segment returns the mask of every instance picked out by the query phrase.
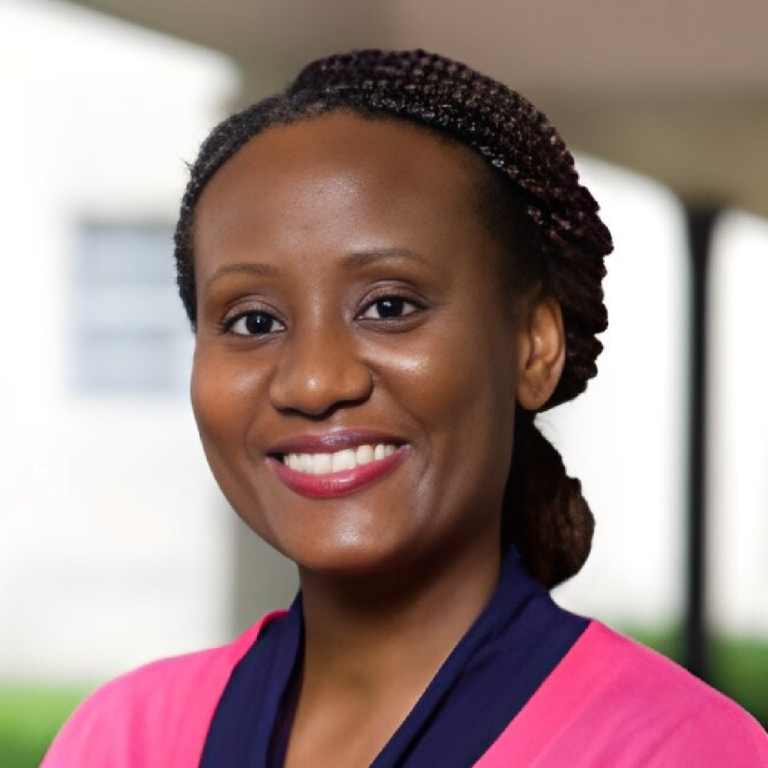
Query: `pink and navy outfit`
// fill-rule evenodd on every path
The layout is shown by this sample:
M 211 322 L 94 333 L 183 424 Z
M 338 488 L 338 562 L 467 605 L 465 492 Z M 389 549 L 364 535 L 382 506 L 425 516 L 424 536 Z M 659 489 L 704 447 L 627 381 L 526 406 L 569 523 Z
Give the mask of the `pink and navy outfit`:
M 459 642 L 405 720 L 372 763 L 371 768 L 647 768 L 694 766 L 698 768 L 768 768 L 768 735 L 747 713 L 670 661 L 592 621 L 563 611 L 526 572 L 513 551 L 504 560 L 499 583 L 487 607 Z M 156 662 L 123 676 L 101 687 L 73 714 L 52 745 L 41 768 L 280 768 L 283 764 L 296 701 L 303 637 L 301 594 L 288 611 L 270 614 L 232 643 L 222 647 Z

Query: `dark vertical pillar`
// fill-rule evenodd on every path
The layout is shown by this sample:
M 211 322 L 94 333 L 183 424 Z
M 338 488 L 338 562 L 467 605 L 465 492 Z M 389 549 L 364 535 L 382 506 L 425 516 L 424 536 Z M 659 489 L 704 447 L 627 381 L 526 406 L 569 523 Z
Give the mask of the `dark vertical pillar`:
M 702 679 L 708 679 L 708 664 L 706 607 L 707 497 L 706 491 L 707 459 L 708 334 L 709 281 L 712 239 L 720 209 L 716 207 L 697 207 L 688 205 L 685 210 L 691 260 L 691 300 L 689 414 L 689 490 L 688 494 L 686 611 L 684 657 L 685 666 Z

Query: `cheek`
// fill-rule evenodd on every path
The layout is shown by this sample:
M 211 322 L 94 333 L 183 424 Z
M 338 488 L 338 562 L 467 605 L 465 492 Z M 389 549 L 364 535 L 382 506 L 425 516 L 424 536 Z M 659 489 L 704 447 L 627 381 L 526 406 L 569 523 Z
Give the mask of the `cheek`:
M 245 433 L 247 422 L 248 403 L 253 403 L 260 386 L 260 382 L 252 367 L 238 365 L 227 357 L 199 345 L 195 352 L 191 383 L 191 400 L 195 417 L 204 447 L 210 460 L 213 454 L 230 452 L 245 444 Z
M 234 510 L 256 533 L 274 545 L 266 519 L 263 500 L 252 486 L 253 468 L 248 446 L 248 433 L 254 422 L 254 409 L 263 388 L 263 376 L 259 375 L 255 366 L 247 364 L 246 356 L 228 355 L 215 350 L 197 347 L 195 352 L 191 383 L 191 401 L 204 452 L 216 482 Z
M 458 543 L 495 530 L 511 461 L 514 403 L 508 369 L 500 359 L 500 349 L 488 339 L 466 328 L 445 328 L 394 352 L 380 355 L 382 382 L 391 401 L 408 413 L 417 440 L 412 491 L 411 522 L 417 529 L 432 530 Z
M 490 445 L 505 444 L 514 413 L 514 351 L 507 334 L 488 333 L 481 321 L 462 323 L 460 319 L 449 323 L 435 323 L 427 332 L 405 345 L 398 345 L 397 351 L 379 350 L 376 357 L 382 379 L 394 399 L 406 408 L 428 436 L 454 442 L 457 446 L 477 444 L 484 447 L 483 453 L 487 455 Z

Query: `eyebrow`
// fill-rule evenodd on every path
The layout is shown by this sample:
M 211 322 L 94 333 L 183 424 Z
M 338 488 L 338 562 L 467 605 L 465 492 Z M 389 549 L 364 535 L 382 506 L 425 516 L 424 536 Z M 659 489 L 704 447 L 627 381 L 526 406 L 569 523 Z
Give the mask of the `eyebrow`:
M 360 268 L 379 261 L 392 258 L 404 258 L 428 265 L 429 261 L 424 257 L 408 248 L 395 246 L 391 247 L 357 249 L 342 256 L 341 261 L 344 267 L 349 269 Z M 233 273 L 244 273 L 264 277 L 273 277 L 279 273 L 279 269 L 271 265 L 255 262 L 244 262 L 223 266 L 216 270 L 206 283 L 207 288 L 223 276 Z
M 215 282 L 224 276 L 233 273 L 243 273 L 257 275 L 255 276 L 270 277 L 275 276 L 279 271 L 277 268 L 267 264 L 252 262 L 244 262 L 223 266 L 216 270 L 206 283 L 206 287 L 209 288 Z
M 423 256 L 405 247 L 394 247 L 370 248 L 357 249 L 343 256 L 342 261 L 345 266 L 351 268 L 364 266 L 382 260 L 392 258 L 406 258 L 424 264 L 428 265 L 429 261 Z

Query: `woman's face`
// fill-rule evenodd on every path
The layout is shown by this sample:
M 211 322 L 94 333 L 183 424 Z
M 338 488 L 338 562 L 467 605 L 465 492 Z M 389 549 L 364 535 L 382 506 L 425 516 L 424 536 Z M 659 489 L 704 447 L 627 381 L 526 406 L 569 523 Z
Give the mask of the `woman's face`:
M 198 203 L 194 231 L 198 324 L 192 388 L 193 404 L 203 444 L 215 477 L 236 511 L 254 531 L 304 568 L 327 573 L 360 573 L 407 567 L 474 547 L 480 557 L 498 553 L 501 500 L 510 464 L 520 349 L 516 324 L 502 296 L 497 272 L 497 247 L 479 215 L 474 171 L 481 160 L 467 150 L 436 139 L 428 131 L 399 122 L 366 120 L 346 113 L 334 113 L 271 129 L 252 140 L 216 173 Z

